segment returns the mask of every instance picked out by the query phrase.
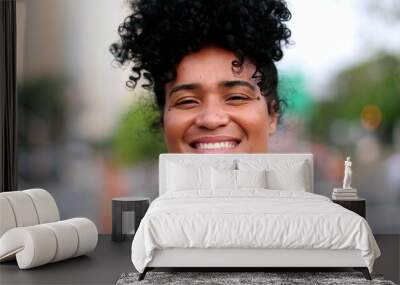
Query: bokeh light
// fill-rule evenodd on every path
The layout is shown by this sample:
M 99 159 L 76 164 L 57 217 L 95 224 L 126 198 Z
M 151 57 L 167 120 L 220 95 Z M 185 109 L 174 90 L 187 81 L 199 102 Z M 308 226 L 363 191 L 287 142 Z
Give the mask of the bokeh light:
M 361 122 L 363 127 L 368 130 L 373 130 L 377 129 L 380 125 L 382 121 L 382 113 L 380 109 L 377 105 L 366 105 L 363 109 L 361 113 Z

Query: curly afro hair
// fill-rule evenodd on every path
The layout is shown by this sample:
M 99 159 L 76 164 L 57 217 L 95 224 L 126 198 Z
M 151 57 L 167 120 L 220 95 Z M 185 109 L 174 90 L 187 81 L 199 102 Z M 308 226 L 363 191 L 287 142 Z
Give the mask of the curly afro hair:
M 163 113 L 165 102 L 164 84 L 173 81 L 176 77 L 176 67 L 185 55 L 192 53 L 209 44 L 213 44 L 233 52 L 236 56 L 237 60 L 232 61 L 232 71 L 241 67 L 246 57 L 256 66 L 256 71 L 253 75 L 260 89 L 262 95 L 266 97 L 268 111 L 277 113 L 281 118 L 283 100 L 278 95 L 277 91 L 278 79 L 277 71 L 274 61 L 278 61 L 283 57 L 282 44 L 289 44 L 289 39 L 291 32 L 284 23 L 291 19 L 291 14 L 287 7 L 286 2 L 279 0 L 130 0 L 129 4 L 132 12 L 117 29 L 121 40 L 110 45 L 110 50 L 118 64 L 132 63 L 132 72 L 127 83 L 128 87 L 135 88 L 142 75 L 147 81 L 141 87 L 150 90 L 154 90 L 157 106 L 161 112 L 160 122 L 163 127 Z

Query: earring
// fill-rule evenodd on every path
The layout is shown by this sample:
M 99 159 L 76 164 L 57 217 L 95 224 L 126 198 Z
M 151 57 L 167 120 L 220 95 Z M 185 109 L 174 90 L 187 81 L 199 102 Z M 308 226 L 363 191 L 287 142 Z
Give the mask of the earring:
M 257 100 L 260 100 L 260 96 L 259 97 L 258 95 Z

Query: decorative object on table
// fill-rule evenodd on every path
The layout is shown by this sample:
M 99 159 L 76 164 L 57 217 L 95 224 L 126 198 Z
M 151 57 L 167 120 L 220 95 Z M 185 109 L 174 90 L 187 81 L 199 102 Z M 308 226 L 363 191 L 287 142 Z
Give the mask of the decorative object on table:
M 347 200 L 333 199 L 333 202 L 342 206 L 343 207 L 356 213 L 364 218 L 366 218 L 366 200 L 361 198 L 359 198 L 355 199 Z
M 98 232 L 94 223 L 88 219 L 84 218 L 76 218 L 60 221 L 59 211 L 54 199 L 47 190 L 39 189 L 28 189 L 30 190 L 5 192 L 0 193 L 1 222 L 0 225 L 0 261 L 5 261 L 16 259 L 20 269 L 26 269 L 83 255 L 95 249 L 98 239 Z
M 343 183 L 343 189 L 352 189 L 351 186 L 351 181 L 352 175 L 351 164 L 352 166 L 351 158 L 348 156 L 344 164 L 345 164 L 345 169 Z
M 149 272 L 147 278 L 138 282 L 138 277 L 139 273 L 123 273 L 118 280 L 116 285 L 155 284 L 159 285 L 190 284 L 194 283 L 199 284 L 211 284 L 215 285 L 222 284 L 271 284 L 331 284 L 368 284 L 391 285 L 396 285 L 392 281 L 384 279 L 382 275 L 378 274 L 372 274 L 373 281 L 365 280 L 361 272 Z
M 351 167 L 352 165 L 351 158 L 349 155 L 344 163 L 345 165 L 343 184 L 343 188 L 334 188 L 332 195 L 332 199 L 335 200 L 356 200 L 358 199 L 357 190 L 356 188 L 352 188 L 351 185 L 352 175 L 352 171 Z
M 128 234 L 132 233 L 138 229 L 140 222 L 145 214 L 149 206 L 150 202 L 150 198 L 144 197 L 116 197 L 112 199 L 112 240 L 117 242 L 125 240 Z

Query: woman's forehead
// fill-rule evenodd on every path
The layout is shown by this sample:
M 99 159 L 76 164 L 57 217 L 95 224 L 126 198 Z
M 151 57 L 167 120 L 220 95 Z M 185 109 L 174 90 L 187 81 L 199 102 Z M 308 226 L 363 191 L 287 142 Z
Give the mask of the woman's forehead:
M 177 75 L 174 81 L 166 85 L 166 89 L 167 91 L 177 84 L 200 84 L 206 86 L 211 86 L 218 87 L 222 81 L 242 80 L 251 82 L 252 77 L 256 69 L 255 65 L 246 59 L 240 68 L 233 67 L 232 62 L 238 60 L 234 53 L 225 49 L 213 46 L 202 48 L 202 49 L 194 53 L 185 56 L 180 62 L 177 67 Z

